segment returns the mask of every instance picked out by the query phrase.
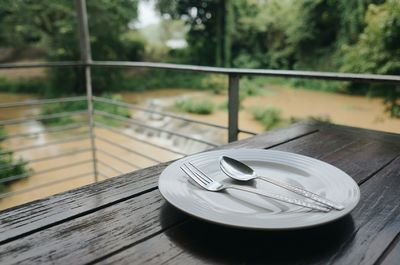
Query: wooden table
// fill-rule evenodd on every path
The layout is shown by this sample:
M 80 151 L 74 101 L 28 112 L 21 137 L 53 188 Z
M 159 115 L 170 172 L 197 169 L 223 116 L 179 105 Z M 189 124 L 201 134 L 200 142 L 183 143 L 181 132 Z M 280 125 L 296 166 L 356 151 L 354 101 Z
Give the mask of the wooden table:
M 356 180 L 361 189 L 361 201 L 351 214 L 333 223 L 315 228 L 288 232 L 270 232 L 238 230 L 208 223 L 189 216 L 173 208 L 161 196 L 157 188 L 159 175 L 169 162 L 118 177 L 0 212 L 0 264 L 81 264 L 85 263 L 118 264 L 208 264 L 332 264 L 400 264 L 400 135 L 382 133 L 347 127 L 322 124 L 300 123 L 287 128 L 271 132 L 222 147 L 227 148 L 252 147 L 288 151 L 313 157 L 330 163 L 346 172 Z

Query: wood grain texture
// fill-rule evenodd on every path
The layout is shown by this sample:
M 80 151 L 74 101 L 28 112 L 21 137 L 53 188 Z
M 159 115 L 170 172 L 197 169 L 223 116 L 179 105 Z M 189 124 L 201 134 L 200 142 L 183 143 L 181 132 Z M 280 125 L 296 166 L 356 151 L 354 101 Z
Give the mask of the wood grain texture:
M 131 197 L 139 193 L 156 188 L 158 181 L 158 176 L 169 163 L 164 163 L 118 177 L 97 183 L 96 185 L 89 185 L 73 190 L 9 209 L 0 212 L 0 244 L 14 239 L 71 219 L 79 217 Z M 258 146 L 266 147 L 276 145 L 283 142 L 289 141 L 318 130 L 312 123 L 301 123 L 295 124 L 287 128 L 268 132 L 264 134 L 241 141 L 236 142 L 232 145 L 227 145 L 219 148 L 238 148 L 244 146 L 252 147 L 254 148 Z
M 396 238 L 385 252 L 384 255 L 381 256 L 377 264 L 383 265 L 387 265 L 398 264 L 400 260 L 400 233 L 398 233 L 396 237 Z
M 353 236 L 356 223 L 350 218 L 344 219 L 331 225 L 309 230 L 293 232 L 276 233 L 244 231 L 222 227 L 189 218 L 191 221 L 178 227 L 165 232 L 149 240 L 133 247 L 103 261 L 105 263 L 130 263 L 138 261 L 152 264 L 156 264 L 168 261 L 174 264 L 196 264 L 201 262 L 234 264 L 239 263 L 266 263 L 265 254 L 269 257 L 268 262 L 280 264 L 290 264 L 307 260 L 306 264 L 325 262 L 327 257 L 335 260 L 334 256 L 340 252 L 344 242 Z M 294 152 L 321 159 L 341 168 L 347 172 L 360 183 L 368 179 L 379 182 L 372 185 L 377 187 L 386 183 L 388 178 L 392 181 L 400 180 L 394 174 L 398 160 L 393 161 L 400 153 L 400 148 L 385 144 L 381 144 L 374 140 L 347 132 L 335 132 L 330 134 L 325 132 L 308 135 L 275 147 L 274 149 Z M 358 207 L 362 209 L 373 203 L 376 197 L 371 197 L 367 200 L 363 200 Z M 379 197 L 372 187 L 365 191 L 362 185 L 363 193 L 372 194 Z M 373 218 L 378 209 L 370 209 L 368 218 Z M 356 215 L 354 219 L 362 219 L 361 212 L 354 211 Z M 399 196 L 395 191 L 396 186 L 391 186 L 393 197 Z M 345 260 L 341 260 L 336 264 L 353 264 Z M 377 171 L 382 170 L 387 164 L 391 164 L 388 168 L 376 175 Z M 148 245 L 156 246 L 152 251 L 148 251 Z M 384 244 L 381 248 L 376 247 L 378 253 L 384 250 Z M 213 248 L 221 250 L 223 253 L 217 253 Z M 366 231 L 365 237 L 372 231 Z M 263 253 L 257 256 L 253 252 Z M 244 250 L 239 247 L 246 246 Z M 264 251 L 270 249 L 271 253 Z
M 361 183 L 370 177 L 377 170 L 386 165 L 398 155 L 400 154 L 400 145 L 396 145 L 388 142 L 381 142 L 373 138 L 358 133 L 358 134 L 345 131 L 331 130 L 333 131 L 321 131 L 317 133 L 305 136 L 297 140 L 280 145 L 273 149 L 277 150 L 288 151 L 304 155 L 313 157 L 331 164 L 343 170 L 355 179 L 359 183 Z
M 234 229 L 211 224 L 189 217 L 189 221 L 156 236 L 102 261 L 101 264 L 158 264 L 162 263 L 171 264 L 341 264 L 373 264 L 400 230 L 400 208 L 397 191 L 400 184 L 400 177 L 398 173 L 400 169 L 400 159 L 396 159 L 386 168 L 361 186 L 362 200 L 351 215 L 330 224 L 305 230 L 276 232 L 250 231 Z M 380 189 L 376 187 L 384 187 Z
M 0 246 L 0 264 L 53 264 L 55 260 L 57 264 L 79 264 L 91 262 L 99 258 L 110 254 L 116 250 L 122 249 L 151 235 L 156 234 L 174 224 L 178 223 L 184 217 L 180 212 L 168 209 L 169 205 L 164 205 L 164 201 L 161 196 L 158 190 L 154 190 L 133 198 L 105 208 L 79 218 L 49 228 L 36 233 Z M 159 214 L 166 210 L 168 214 Z
M 73 264 L 91 263 L 152 264 L 237 264 L 372 264 L 377 261 L 389 265 L 398 255 L 391 253 L 399 249 L 396 237 L 400 232 L 400 211 L 398 186 L 400 188 L 400 137 L 372 132 L 322 124 L 300 123 L 288 128 L 270 132 L 219 148 L 269 148 L 301 154 L 320 159 L 340 168 L 354 178 L 361 186 L 362 197 L 360 203 L 351 215 L 330 224 L 306 230 L 279 232 L 251 231 L 228 228 L 198 220 L 176 210 L 162 199 L 157 189 L 158 176 L 169 163 L 163 164 L 51 197 L 11 209 L 0 213 L 0 264 L 11 264 L 21 263 L 32 264 L 42 263 Z
M 338 264 L 374 264 L 400 231 L 400 209 L 399 198 L 400 176 L 400 156 L 397 159 L 361 186 L 361 202 L 352 213 L 356 229 L 353 233 L 349 235 L 349 240 L 345 242 L 341 245 L 341 250 L 334 255 L 329 261 Z
M 4 242 L 25 234 L 50 225 L 58 223 L 63 220 L 66 220 L 86 214 L 102 208 L 121 200 L 125 200 L 142 192 L 156 188 L 159 173 L 168 165 L 161 164 L 156 166 L 142 170 L 116 178 L 100 182 L 95 185 L 88 185 L 77 189 L 13 208 L 0 212 L 0 243 Z

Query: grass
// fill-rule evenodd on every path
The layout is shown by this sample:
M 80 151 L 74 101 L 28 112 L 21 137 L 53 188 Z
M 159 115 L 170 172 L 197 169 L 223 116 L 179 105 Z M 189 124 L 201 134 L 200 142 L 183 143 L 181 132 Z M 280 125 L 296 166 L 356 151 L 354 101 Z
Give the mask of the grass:
M 273 128 L 277 127 L 284 121 L 279 110 L 275 108 L 262 108 L 256 107 L 251 110 L 252 112 L 253 117 L 263 125 L 265 130 L 269 130 Z
M 69 112 L 73 111 L 86 110 L 87 108 L 87 102 L 83 100 L 84 101 L 69 102 L 52 104 L 42 105 L 41 110 L 41 115 L 46 115 L 64 112 Z M 42 123 L 47 126 L 59 126 L 63 125 L 70 124 L 77 120 L 77 117 L 72 116 L 69 116 L 65 117 L 55 118 L 44 120 L 42 120 Z M 81 117 L 78 118 L 81 119 Z
M 182 99 L 175 101 L 175 109 L 182 112 L 192 113 L 196 114 L 207 115 L 213 113 L 214 109 L 214 103 L 211 101 L 207 99 L 203 99 L 197 100 L 190 98 L 188 99 Z
M 11 80 L 4 78 L 0 77 L 0 90 L 1 92 L 22 93 L 43 93 L 47 89 L 45 80 L 41 79 L 29 79 Z
M 95 102 L 94 105 L 94 109 L 97 110 L 120 116 L 126 118 L 130 118 L 130 110 L 127 108 L 114 105 L 106 103 L 99 102 Z M 94 119 L 99 122 L 110 126 L 119 126 L 123 123 L 120 121 L 116 120 L 106 117 L 98 115 L 95 115 Z M 104 94 L 101 96 L 110 99 L 119 101 L 123 101 L 123 99 L 121 95 L 117 94 Z

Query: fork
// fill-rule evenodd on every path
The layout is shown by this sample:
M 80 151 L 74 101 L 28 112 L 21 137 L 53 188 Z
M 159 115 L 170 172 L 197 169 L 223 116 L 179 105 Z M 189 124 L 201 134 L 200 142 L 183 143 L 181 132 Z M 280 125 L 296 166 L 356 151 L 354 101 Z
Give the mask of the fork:
M 287 203 L 296 205 L 308 208 L 314 210 L 325 212 L 329 212 L 330 209 L 301 200 L 294 198 L 290 198 L 282 195 L 270 193 L 263 191 L 250 188 L 246 187 L 242 187 L 230 185 L 225 185 L 215 180 L 208 176 L 202 171 L 191 163 L 183 163 L 180 167 L 182 171 L 199 185 L 203 188 L 209 191 L 215 192 L 222 191 L 228 189 L 234 189 L 249 192 L 255 194 L 264 196 L 273 199 Z

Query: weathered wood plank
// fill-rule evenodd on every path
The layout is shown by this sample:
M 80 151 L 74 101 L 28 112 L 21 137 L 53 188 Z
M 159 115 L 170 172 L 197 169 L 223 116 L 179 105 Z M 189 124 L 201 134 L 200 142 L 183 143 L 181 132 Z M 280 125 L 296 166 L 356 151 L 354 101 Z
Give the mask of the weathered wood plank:
M 88 185 L 84 187 L 50 197 L 0 212 L 0 243 L 4 242 L 25 234 L 48 226 L 52 224 L 56 224 L 63 220 L 67 220 L 105 207 L 116 202 L 130 198 L 135 195 L 155 188 L 157 184 L 157 178 L 159 174 L 167 165 L 161 164 L 156 166 L 142 170 L 116 178 L 100 182 L 95 185 Z
M 318 123 L 318 128 L 319 126 L 320 131 L 324 132 L 327 131 L 340 131 L 350 133 L 357 135 L 361 134 L 370 138 L 373 139 L 377 140 L 381 142 L 389 142 L 398 146 L 400 145 L 399 137 L 400 129 L 400 127 L 398 133 L 394 133 L 379 131 L 368 129 L 362 129 L 355 127 L 334 124 L 328 123 Z
M 374 264 L 380 255 L 400 231 L 400 206 L 398 202 L 398 188 L 400 184 L 400 158 L 398 158 L 372 178 L 367 181 L 361 186 L 362 198 L 359 204 L 351 215 L 336 222 L 323 226 L 306 230 L 283 232 L 246 231 L 229 228 L 203 222 L 192 218 L 187 222 L 166 231 L 104 260 L 100 263 L 107 264 L 115 263 L 122 264 L 158 264 L 162 263 L 175 264 L 306 264 Z
M 391 246 L 387 249 L 386 250 L 383 256 L 379 259 L 381 261 L 377 263 L 381 265 L 398 265 L 400 260 L 400 232 L 398 235 L 397 233 L 396 239 L 392 242 Z
M 388 142 L 382 142 L 370 137 L 369 135 L 357 134 L 346 131 L 336 130 L 330 131 L 321 131 L 315 134 L 305 136 L 300 139 L 283 144 L 273 149 L 285 151 L 289 150 L 292 152 L 313 157 L 326 162 L 330 163 L 343 170 L 355 179 L 360 184 L 375 172 L 372 168 L 378 170 L 387 164 L 397 156 L 400 152 L 400 145 L 396 145 Z
M 289 142 L 307 135 L 312 134 L 319 131 L 319 124 L 314 122 L 299 122 L 288 127 L 280 129 L 272 130 L 265 133 L 242 140 L 225 145 L 216 149 L 222 149 L 245 148 L 270 148 L 274 146 L 279 145 L 286 142 Z
M 36 233 L 0 246 L 0 264 L 54 264 L 81 264 L 91 262 L 98 258 L 128 246 L 144 239 L 150 235 L 153 235 L 177 223 L 184 218 L 182 213 L 167 208 L 171 206 L 165 205 L 159 190 L 154 190 L 115 205 L 110 206 L 79 218 L 49 228 Z M 168 211 L 168 214 L 163 214 L 164 211 Z
M 169 163 L 165 163 L 101 182 L 94 185 L 89 185 L 64 193 L 59 194 L 40 200 L 6 210 L 0 212 L 0 244 L 39 230 L 89 213 L 134 196 L 139 193 L 156 188 L 159 175 L 162 171 Z M 308 134 L 319 130 L 311 123 L 298 123 L 287 128 L 273 131 L 235 143 L 231 146 L 225 146 L 220 148 L 238 148 L 244 146 L 253 147 L 266 147 L 276 145 Z
M 333 263 L 340 264 L 374 264 L 400 231 L 400 207 L 399 200 L 400 174 L 400 157 L 399 157 L 373 177 L 361 185 L 361 193 L 362 199 L 360 205 L 353 211 L 352 215 L 354 219 L 355 231 L 349 235 L 349 240 L 344 242 L 341 246 L 340 250 L 329 260 Z

